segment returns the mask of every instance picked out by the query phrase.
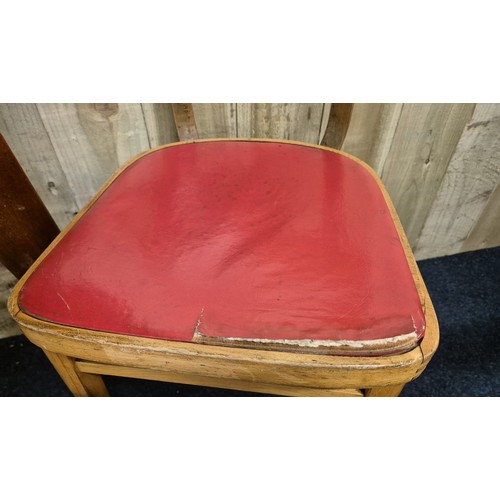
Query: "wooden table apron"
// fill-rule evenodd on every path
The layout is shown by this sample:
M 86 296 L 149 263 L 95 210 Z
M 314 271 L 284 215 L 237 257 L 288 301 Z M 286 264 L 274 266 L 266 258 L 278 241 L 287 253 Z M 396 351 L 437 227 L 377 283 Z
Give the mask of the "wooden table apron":
M 426 333 L 419 346 L 403 354 L 373 357 L 303 354 L 234 347 L 222 347 L 109 333 L 64 326 L 37 319 L 20 310 L 18 303 L 19 292 L 28 278 L 42 261 L 123 170 L 143 156 L 155 151 L 187 143 L 174 143 L 147 151 L 130 160 L 107 182 L 90 202 L 52 243 L 17 284 L 8 302 L 9 311 L 29 339 L 44 350 L 61 354 L 74 358 L 107 364 L 206 376 L 226 380 L 235 379 L 258 384 L 279 384 L 315 388 L 366 388 L 408 383 L 422 372 L 436 350 L 439 342 L 439 329 L 433 306 L 394 207 L 383 185 L 371 168 L 360 160 L 344 152 L 294 141 L 277 141 L 261 139 L 242 139 L 242 141 L 269 142 L 300 145 L 334 152 L 352 159 L 368 171 L 376 181 L 389 208 L 415 282 L 425 316 Z M 239 139 L 209 139 L 189 142 L 239 141 Z

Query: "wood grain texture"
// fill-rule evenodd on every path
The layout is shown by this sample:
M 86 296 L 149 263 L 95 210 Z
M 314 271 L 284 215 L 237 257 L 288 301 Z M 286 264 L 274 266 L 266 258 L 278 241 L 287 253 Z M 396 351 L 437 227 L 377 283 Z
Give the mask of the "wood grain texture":
M 350 357 L 301 354 L 226 347 L 206 346 L 197 344 L 112 334 L 51 325 L 45 322 L 35 321 L 20 312 L 15 316 L 23 332 L 34 344 L 46 350 L 87 361 L 122 366 L 189 374 L 195 376 L 232 379 L 267 385 L 272 384 L 322 389 L 357 389 L 402 384 L 414 379 L 421 373 L 424 365 L 420 347 L 401 355 L 374 357 Z
M 27 337 L 35 344 L 47 351 L 92 362 L 128 367 L 188 374 L 195 377 L 213 377 L 221 379 L 233 379 L 254 384 L 254 390 L 258 391 L 259 386 L 278 385 L 320 389 L 361 389 L 404 384 L 420 375 L 435 352 L 439 341 L 439 328 L 433 307 L 398 217 L 387 192 L 370 167 L 362 162 L 357 162 L 372 175 L 378 184 L 385 199 L 394 221 L 425 312 L 427 328 L 425 336 L 419 347 L 403 354 L 377 357 L 328 356 L 201 345 L 193 343 L 169 341 L 122 335 L 66 327 L 31 317 L 20 310 L 18 304 L 18 294 L 30 274 L 58 242 L 85 213 L 118 175 L 139 157 L 132 159 L 104 185 L 98 194 L 49 247 L 17 285 L 9 300 L 9 311 L 16 320 Z M 329 149 L 319 146 L 314 146 L 320 149 Z M 354 160 L 348 154 L 340 152 Z M 305 144 L 296 142 L 290 144 Z
M 4 136 L 17 159 L 57 224 L 62 228 L 71 220 L 78 209 L 75 199 L 74 193 L 70 187 L 64 171 L 48 135 L 35 104 L 0 104 L 0 131 Z
M 17 278 L 21 277 L 57 235 L 59 233 L 59 229 L 2 135 L 0 133 L 0 235 L 0 262 Z
M 400 394 L 403 389 L 405 384 L 398 385 L 393 385 L 368 389 L 364 392 L 367 397 L 396 397 Z
M 76 366 L 74 359 L 57 353 L 44 350 L 45 353 L 51 363 L 74 396 L 107 396 L 109 395 L 102 379 L 99 375 L 83 373 Z
M 488 202 L 467 238 L 460 249 L 460 251 L 469 251 L 500 246 L 500 183 L 497 183 L 495 190 L 489 197 Z
M 211 104 L 199 103 L 193 103 L 193 109 L 200 139 L 217 138 L 233 138 L 237 137 L 237 111 L 236 104 L 226 103 Z
M 147 130 L 149 142 L 151 148 L 157 147 L 161 145 L 179 141 L 171 104 L 154 104 L 144 103 L 141 104 Z
M 199 136 L 197 128 L 197 124 L 194 116 L 193 105 L 190 103 L 173 103 L 171 106 L 178 137 L 180 141 L 189 141 L 197 139 Z
M 456 253 L 462 251 L 489 246 L 494 246 L 498 239 L 498 226 L 494 226 L 495 214 L 499 212 L 498 198 L 493 198 L 489 201 L 500 179 L 500 104 L 477 104 L 473 115 L 464 128 L 460 139 L 439 189 L 434 199 L 428 216 L 417 243 L 415 251 L 417 258 L 421 259 Z M 488 212 L 482 217 L 482 212 L 487 208 Z
M 322 145 L 336 149 L 341 149 L 349 127 L 353 108 L 353 104 L 342 103 L 340 104 L 331 104 L 329 114 L 327 126 L 321 143 Z
M 211 377 L 166 371 L 118 366 L 96 363 L 76 361 L 76 365 L 80 372 L 104 375 L 109 375 L 167 382 L 228 389 L 242 391 L 246 391 L 286 396 L 343 397 L 361 397 L 364 395 L 360 390 L 354 389 L 323 389 L 307 388 L 274 384 L 262 384 L 256 385 L 251 382 L 234 379 L 220 379 Z
M 472 115 L 475 106 L 471 104 L 405 104 L 402 109 L 391 146 L 380 172 L 381 177 L 395 205 L 411 245 L 415 245 L 429 213 L 431 205 L 438 191 L 450 160 L 465 126 Z
M 385 161 L 389 152 L 400 116 L 403 104 L 362 104 L 354 104 L 349 126 L 342 147 L 343 150 L 367 162 L 380 176 L 381 168 Z
M 318 144 L 322 125 L 323 104 L 237 104 L 238 124 L 238 138 L 268 138 L 300 141 L 312 144 Z
M 124 161 L 142 151 L 149 149 L 149 142 L 143 113 L 140 104 L 38 104 L 37 107 L 52 144 L 74 194 L 76 203 L 79 209 L 83 207 L 109 177 Z

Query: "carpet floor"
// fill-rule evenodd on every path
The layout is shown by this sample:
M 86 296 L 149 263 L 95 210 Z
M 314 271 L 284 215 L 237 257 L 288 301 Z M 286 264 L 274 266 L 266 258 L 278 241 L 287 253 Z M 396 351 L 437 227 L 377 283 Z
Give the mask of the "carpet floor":
M 500 247 L 427 260 L 418 263 L 436 310 L 440 326 L 440 347 L 421 377 L 406 386 L 401 395 L 408 397 L 421 397 L 500 396 Z M 56 397 L 71 395 L 41 350 L 34 346 L 23 335 L 0 340 L 0 396 L 51 396 Z M 252 397 L 264 395 L 245 392 L 113 377 L 103 377 L 112 396 L 234 397 L 239 396 Z

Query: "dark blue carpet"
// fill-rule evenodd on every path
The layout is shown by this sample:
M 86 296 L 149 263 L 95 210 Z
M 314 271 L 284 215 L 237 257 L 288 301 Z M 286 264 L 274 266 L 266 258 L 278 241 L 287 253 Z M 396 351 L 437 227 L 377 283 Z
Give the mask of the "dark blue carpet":
M 500 396 L 500 247 L 422 261 L 418 263 L 425 282 L 434 305 L 440 326 L 440 344 L 437 352 L 422 376 L 407 385 L 403 391 L 402 396 Z
M 438 351 L 423 374 L 405 387 L 401 396 L 500 396 L 500 247 L 422 261 L 419 265 L 436 310 L 441 330 L 441 339 Z M 23 336 L 0 340 L 0 396 L 69 396 L 70 394 L 42 352 Z M 260 394 L 112 377 L 104 377 L 111 396 L 261 396 Z

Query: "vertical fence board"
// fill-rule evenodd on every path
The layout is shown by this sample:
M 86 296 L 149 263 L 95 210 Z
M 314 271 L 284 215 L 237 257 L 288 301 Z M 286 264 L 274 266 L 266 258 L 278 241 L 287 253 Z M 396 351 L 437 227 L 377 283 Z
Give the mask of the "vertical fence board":
M 380 175 L 382 166 L 386 159 L 390 149 L 401 113 L 403 104 L 362 104 L 354 104 L 349 127 L 341 149 L 359 158 L 368 164 Z
M 493 247 L 500 246 L 500 182 L 489 198 L 488 202 L 464 243 L 459 251 L 464 251 L 475 250 Z
M 221 104 L 215 104 L 193 103 L 193 110 L 198 133 L 200 139 L 213 138 L 233 138 L 237 137 L 237 113 L 236 104 L 225 103 Z
M 102 164 L 108 177 L 122 164 L 137 154 L 150 148 L 143 110 L 140 104 L 77 104 L 76 108 L 78 120 L 97 158 Z
M 476 225 L 475 234 L 480 235 L 481 214 L 488 202 L 489 198 L 500 178 L 500 104 L 477 104 L 472 118 L 466 126 L 461 137 L 417 243 L 416 254 L 419 259 L 460 252 L 464 248 L 472 249 L 473 239 L 467 243 L 468 235 Z M 491 220 L 491 216 L 485 215 L 486 220 Z
M 179 141 L 172 110 L 171 104 L 142 104 L 142 108 L 144 115 L 149 141 L 150 147 L 153 148 L 166 144 Z
M 78 210 L 74 195 L 41 119 L 35 104 L 0 104 L 0 130 L 35 189 L 58 225 L 62 228 L 73 218 L 73 214 Z
M 37 107 L 52 144 L 74 194 L 78 210 L 82 208 L 99 188 L 108 173 L 98 158 L 80 122 L 76 105 L 72 104 L 38 104 Z
M 243 103 L 236 104 L 237 112 L 237 132 L 239 138 L 252 138 L 256 137 L 255 131 L 252 131 L 252 117 L 251 119 L 252 111 L 252 107 L 257 104 Z
M 391 146 L 384 163 L 381 167 L 381 177 L 395 205 L 410 243 L 414 247 L 427 217 L 431 206 L 463 130 L 473 112 L 474 104 L 405 104 L 402 109 Z
M 150 148 L 142 107 L 138 104 L 38 104 L 38 109 L 55 151 L 64 170 L 74 194 L 79 209 L 83 207 L 117 168 L 131 157 Z
M 237 104 L 238 124 L 238 136 L 249 138 L 266 138 L 294 140 L 318 145 L 321 131 L 324 104 L 286 104 L 281 103 L 277 104 Z

